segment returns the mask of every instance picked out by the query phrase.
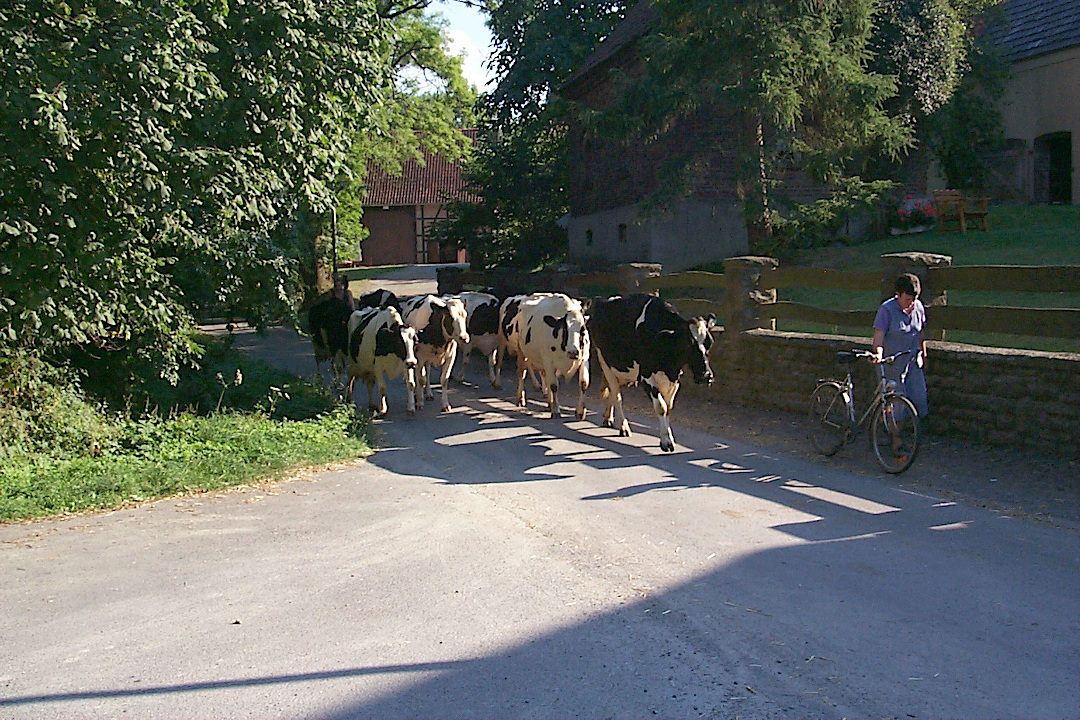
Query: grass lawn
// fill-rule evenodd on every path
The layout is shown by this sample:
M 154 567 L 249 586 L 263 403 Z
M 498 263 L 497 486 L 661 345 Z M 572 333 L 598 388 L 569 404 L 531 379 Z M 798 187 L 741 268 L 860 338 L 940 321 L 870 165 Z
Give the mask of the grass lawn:
M 84 380 L 85 389 L 7 369 L 6 380 L 18 387 L 0 399 L 0 522 L 107 508 L 184 493 L 206 491 L 280 478 L 300 468 L 352 460 L 370 455 L 368 418 L 346 405 L 333 402 L 326 390 L 236 352 L 229 343 L 201 337 L 207 348 L 198 369 L 187 368 L 176 385 L 155 381 L 133 394 L 129 386 L 102 378 Z M 108 386 L 127 387 L 122 396 L 109 397 Z
M 990 207 L 989 231 L 971 231 L 962 235 L 956 232 L 939 233 L 935 230 L 915 235 L 901 235 L 856 245 L 827 247 L 803 252 L 798 259 L 799 264 L 837 270 L 873 272 L 881 268 L 880 255 L 888 253 L 915 251 L 951 255 L 953 265 L 1080 265 L 1080 206 L 1056 206 L 1036 207 Z M 1075 292 L 1063 293 L 992 292 L 984 291 L 948 291 L 949 305 L 1057 308 L 1080 308 L 1080 287 Z M 780 298 L 819 307 L 846 310 L 874 310 L 880 302 L 875 293 L 822 289 L 782 289 Z M 1064 352 L 1080 352 L 1080 340 L 1028 337 L 1015 335 L 950 332 L 945 339 L 954 342 Z M 778 323 L 778 329 L 813 332 L 837 332 L 870 337 L 871 331 L 865 328 L 840 328 L 809 323 Z

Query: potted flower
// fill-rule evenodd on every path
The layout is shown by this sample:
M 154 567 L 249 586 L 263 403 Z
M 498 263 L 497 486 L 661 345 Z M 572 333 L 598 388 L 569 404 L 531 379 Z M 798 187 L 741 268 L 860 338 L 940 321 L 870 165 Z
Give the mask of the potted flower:
M 931 200 L 915 198 L 911 195 L 907 195 L 897 203 L 891 221 L 891 234 L 896 235 L 923 232 L 932 228 L 936 222 L 936 212 Z

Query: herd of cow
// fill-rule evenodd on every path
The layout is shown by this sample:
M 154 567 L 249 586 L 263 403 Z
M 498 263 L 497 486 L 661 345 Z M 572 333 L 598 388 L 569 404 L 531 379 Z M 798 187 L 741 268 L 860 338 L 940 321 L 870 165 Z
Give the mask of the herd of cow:
M 661 428 L 661 449 L 671 452 L 675 446 L 668 418 L 685 366 L 689 367 L 697 384 L 713 381 L 708 357 L 715 317 L 685 319 L 658 296 L 639 294 L 582 301 L 561 293 L 544 292 L 499 298 L 490 293 L 470 292 L 447 296 L 425 295 L 401 298 L 383 289 L 357 297 L 355 312 L 335 296 L 318 301 L 309 311 L 309 326 L 321 379 L 323 363 L 328 361 L 337 387 L 347 384 L 346 398 L 350 403 L 356 379 L 366 382 L 369 408 L 377 415 L 387 414 L 386 387 L 388 377 L 402 376 L 407 389 L 407 411 L 411 414 L 434 398 L 430 376 L 433 365 L 439 368 L 442 411 L 451 410 L 447 394 L 448 378 L 461 380 L 470 355 L 476 350 L 487 359 L 491 385 L 500 388 L 502 360 L 511 355 L 517 362 L 517 406 L 526 406 L 525 379 L 528 374 L 543 392 L 553 418 L 560 416 L 558 393 L 560 378 L 576 378 L 580 390 L 575 417 L 585 419 L 585 395 L 590 383 L 590 357 L 594 357 L 602 374 L 601 394 L 605 401 L 604 424 L 629 437 L 631 432 L 622 407 L 621 388 L 641 382 L 650 397 Z

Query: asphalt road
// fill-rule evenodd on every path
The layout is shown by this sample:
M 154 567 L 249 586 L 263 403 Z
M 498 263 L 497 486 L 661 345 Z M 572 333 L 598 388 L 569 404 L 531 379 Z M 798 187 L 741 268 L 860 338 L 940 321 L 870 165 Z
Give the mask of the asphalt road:
M 452 386 L 449 415 L 431 401 L 415 418 L 406 418 L 401 383 L 392 387 L 390 416 L 376 425 L 382 449 L 367 461 L 288 481 L 226 493 L 176 498 L 120 511 L 0 527 L 0 718 L 598 718 L 768 717 L 1080 718 L 1080 539 L 1076 534 L 903 489 L 888 479 L 852 474 L 676 426 L 677 453 L 660 454 L 653 419 L 632 416 L 635 437 L 621 438 L 595 421 L 549 420 L 534 390 L 527 410 L 512 406 L 508 375 L 500 393 L 479 384 L 485 372 L 474 360 L 465 386 Z

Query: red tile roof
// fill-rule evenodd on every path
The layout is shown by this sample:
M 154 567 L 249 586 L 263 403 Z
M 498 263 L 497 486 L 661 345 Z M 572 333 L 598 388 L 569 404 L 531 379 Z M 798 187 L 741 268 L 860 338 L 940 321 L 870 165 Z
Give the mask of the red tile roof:
M 411 206 L 427 204 L 443 204 L 450 201 L 481 202 L 479 197 L 464 190 L 461 163 L 457 161 L 449 161 L 440 155 L 433 154 L 425 150 L 423 154 L 424 164 L 409 160 L 404 164 L 400 176 L 390 174 L 378 166 L 369 164 L 367 182 L 368 190 L 362 204 L 366 207 L 399 206 Z M 469 129 L 461 131 L 475 143 L 476 129 Z

